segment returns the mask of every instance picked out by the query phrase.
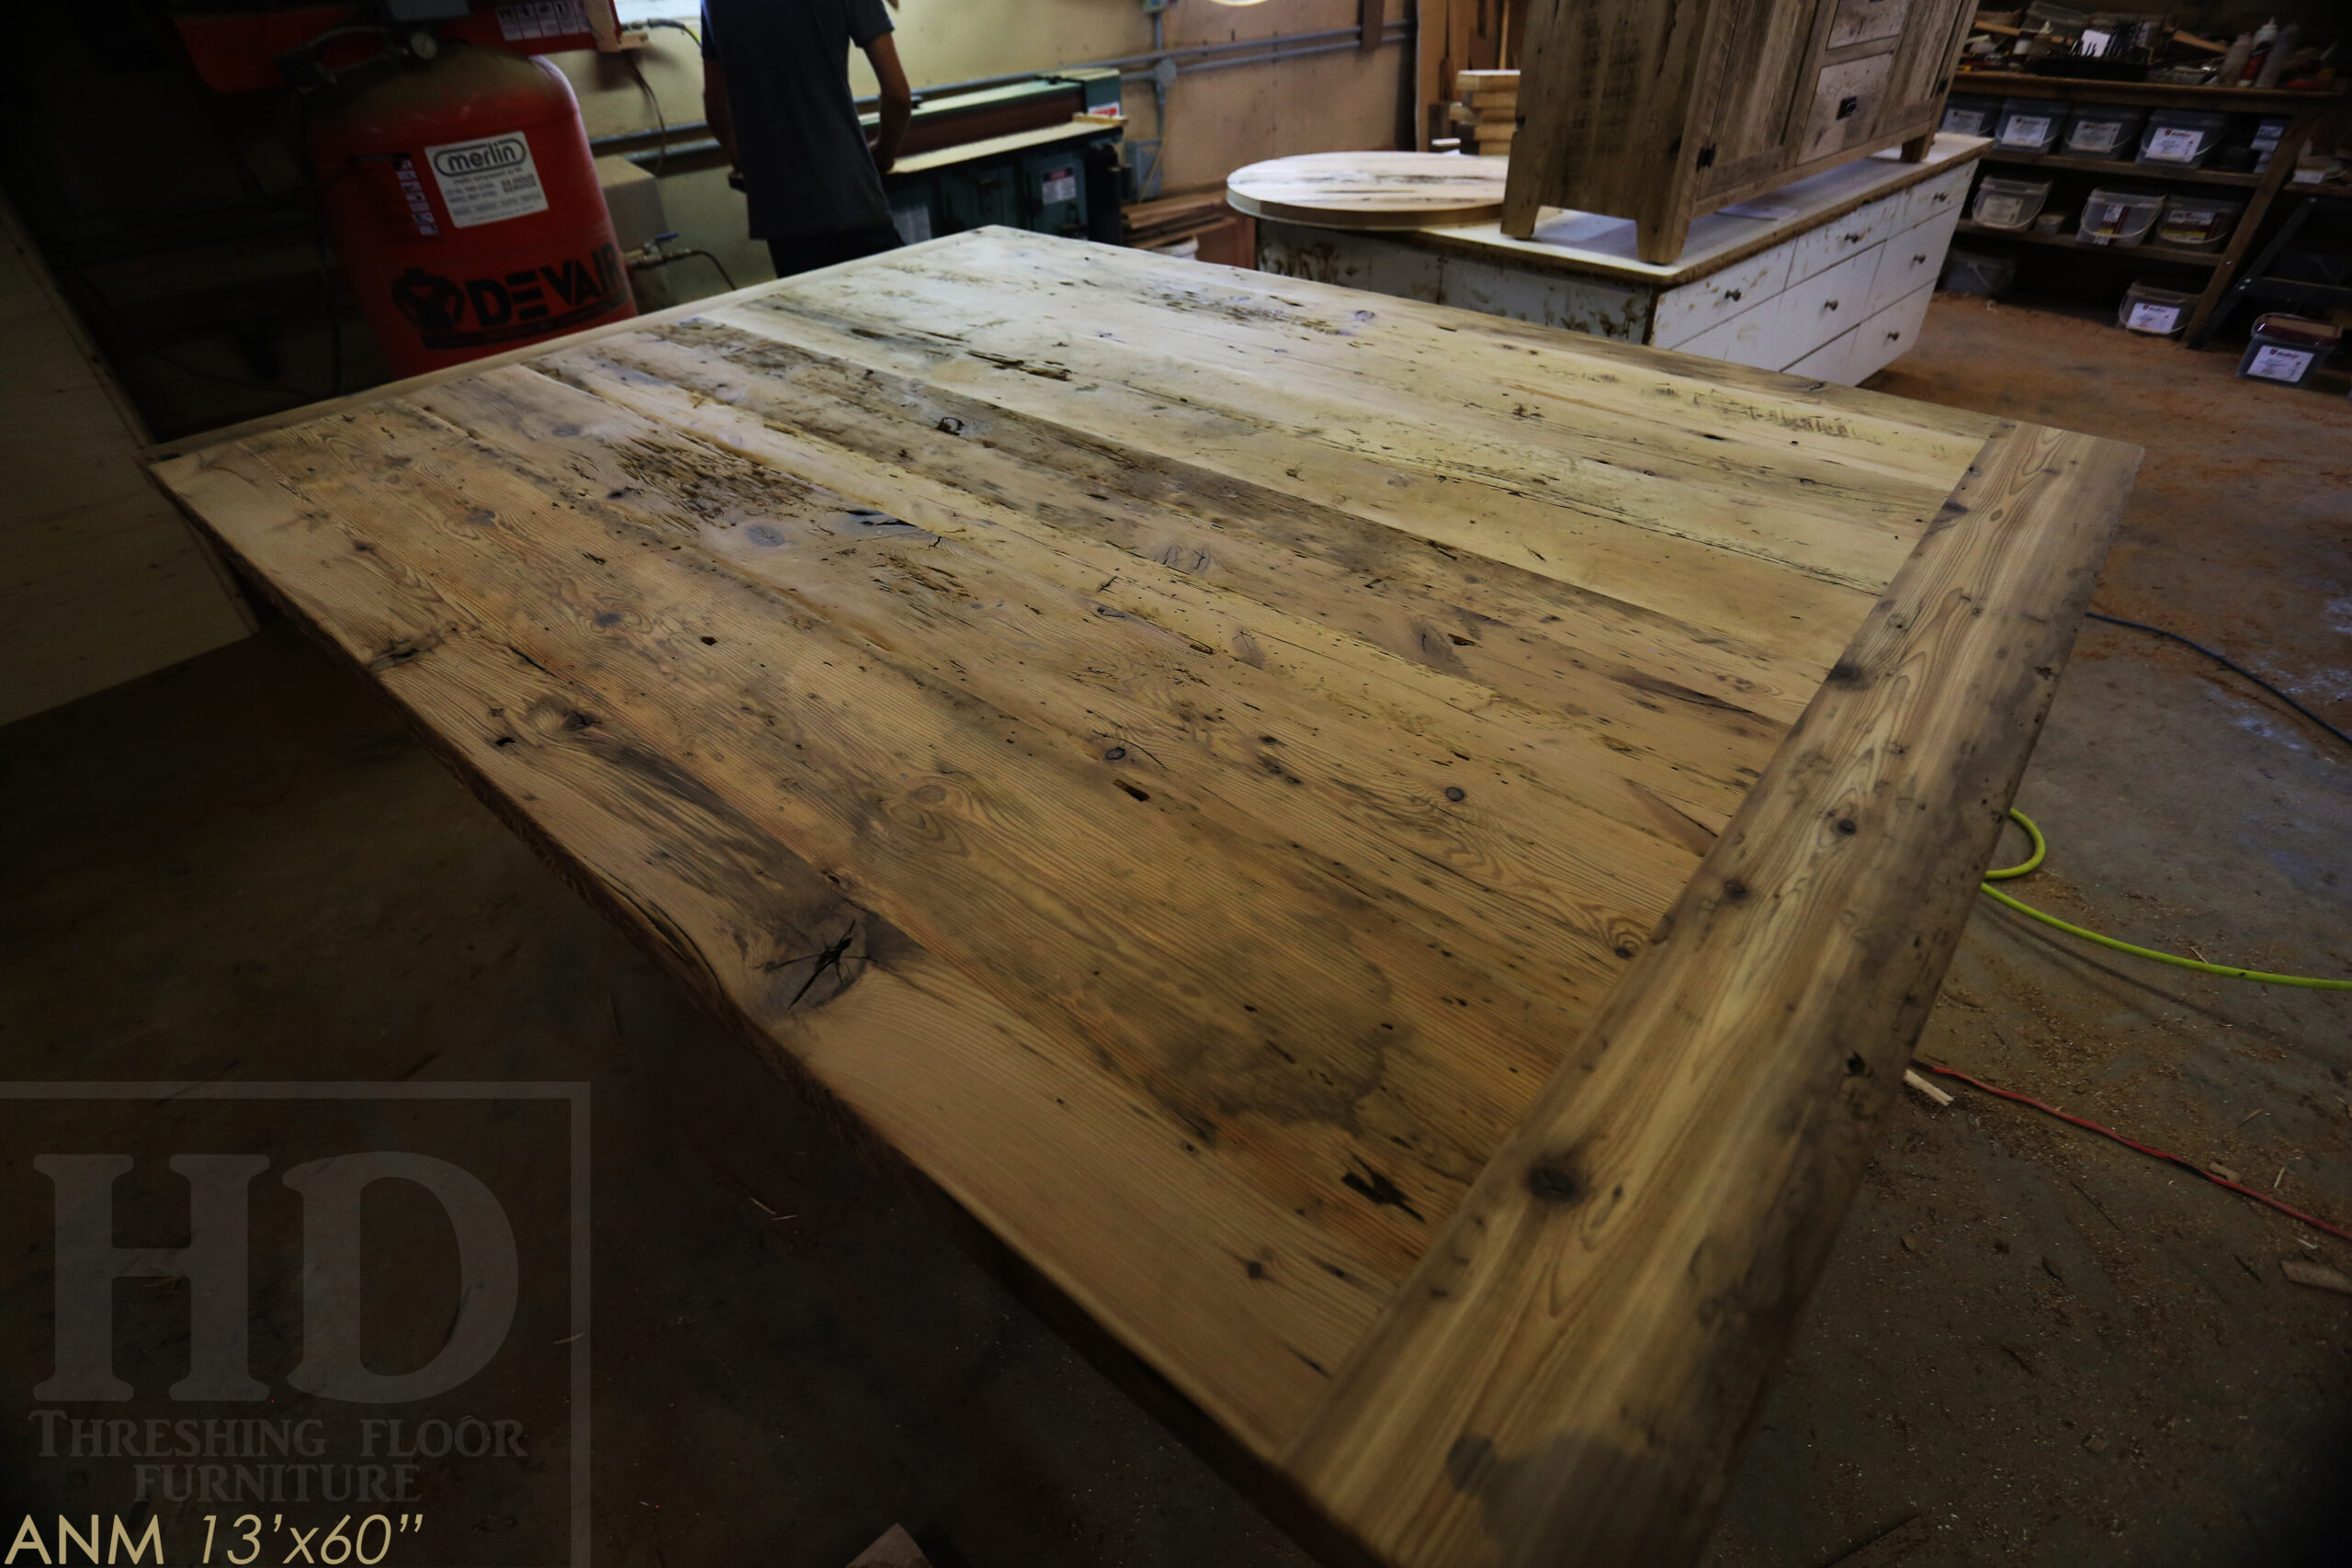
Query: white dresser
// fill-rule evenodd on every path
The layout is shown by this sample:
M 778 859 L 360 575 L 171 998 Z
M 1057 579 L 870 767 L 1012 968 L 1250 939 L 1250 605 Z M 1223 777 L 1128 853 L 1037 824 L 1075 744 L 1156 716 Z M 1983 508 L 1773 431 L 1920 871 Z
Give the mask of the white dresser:
M 1684 252 L 1670 265 L 1641 262 L 1632 221 L 1580 213 L 1556 213 L 1525 241 L 1504 236 L 1496 223 L 1373 231 L 1261 219 L 1257 224 L 1260 269 L 1472 310 L 1844 384 L 1855 384 L 1900 355 L 1917 337 L 1986 140 L 1939 134 L 1925 162 L 1905 164 L 1891 152 L 1859 160 L 1693 222 Z

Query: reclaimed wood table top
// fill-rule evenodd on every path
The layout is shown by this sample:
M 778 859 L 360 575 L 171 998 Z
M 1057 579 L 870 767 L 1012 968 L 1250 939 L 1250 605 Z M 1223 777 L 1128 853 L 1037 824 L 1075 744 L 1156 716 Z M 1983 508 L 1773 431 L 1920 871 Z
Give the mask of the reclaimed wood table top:
M 1702 1546 L 1739 1439 L 1836 1228 L 1949 957 L 2065 657 L 2139 454 L 2115 444 L 1408 301 L 1004 230 L 983 229 L 328 404 L 158 462 L 159 479 L 269 593 L 391 695 L 488 802 L 751 1039 L 968 1215 L 1311 1544 L 1337 1560 L 1418 1565 L 1688 1561 Z
M 1293 155 L 1248 165 L 1230 174 L 1226 186 L 1228 204 L 1251 216 L 1352 228 L 1410 229 L 1434 223 L 1471 223 L 1500 213 L 1508 173 L 1502 161 L 1456 153 L 1374 151 Z

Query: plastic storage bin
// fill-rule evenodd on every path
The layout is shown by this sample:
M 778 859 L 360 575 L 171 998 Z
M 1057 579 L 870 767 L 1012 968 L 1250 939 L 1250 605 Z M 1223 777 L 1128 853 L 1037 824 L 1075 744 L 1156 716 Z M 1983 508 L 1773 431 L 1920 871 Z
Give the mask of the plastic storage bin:
M 1991 136 L 2001 108 L 2001 100 L 1987 96 L 1955 95 L 1948 98 L 1940 128 L 1943 132 L 1973 136 Z
M 2176 192 L 2167 197 L 2155 227 L 2155 238 L 2161 243 L 2186 249 L 2210 252 L 2222 250 L 2245 207 L 2244 201 Z
M 1939 286 L 1944 290 L 1961 294 L 1996 295 L 2006 290 L 2014 281 L 2016 271 L 2015 258 L 1954 249 L 1950 251 Z
M 2256 172 L 2267 170 L 2270 160 L 2283 140 L 2290 122 L 2285 117 L 2272 117 L 2260 119 L 2250 141 L 2257 155 L 2255 168 Z
M 2128 287 L 2119 310 L 2118 325 L 2127 330 L 2154 335 L 2176 336 L 2184 329 L 2199 297 L 2195 294 L 2165 288 L 2140 280 Z
M 2031 98 L 2007 98 L 2001 105 L 1995 137 L 1996 146 L 2003 151 L 2042 154 L 2055 150 L 2066 116 L 2064 104 L 2048 99 Z
M 2008 230 L 2022 230 L 2030 226 L 2044 206 L 2052 187 L 2050 181 L 2011 180 L 1987 175 L 1978 181 L 1971 210 L 1972 220 L 1988 227 Z
M 2148 113 L 2141 136 L 2138 161 L 2144 164 L 2192 168 L 2203 166 L 2218 145 L 2229 120 L 2226 114 L 2197 110 L 2156 109 Z
M 2079 221 L 2077 238 L 2081 243 L 2102 245 L 2135 246 L 2143 243 L 2156 221 L 2166 197 L 2163 192 L 2102 188 L 2091 191 Z
M 2143 110 L 2132 107 L 2093 105 L 2077 106 L 2067 120 L 2061 147 L 2068 157 L 2126 160 L 2135 153 L 2143 123 Z
M 2237 373 L 2240 378 L 2267 379 L 2290 386 L 2301 386 L 2337 344 L 2342 330 L 2331 324 L 2286 314 L 2269 313 L 2257 318 Z

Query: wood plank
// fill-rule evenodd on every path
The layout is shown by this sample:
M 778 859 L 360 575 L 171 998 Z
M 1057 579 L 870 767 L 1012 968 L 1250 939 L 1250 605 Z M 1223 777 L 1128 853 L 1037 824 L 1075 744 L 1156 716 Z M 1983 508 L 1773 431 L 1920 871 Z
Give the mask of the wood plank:
M 1095 332 L 1069 333 L 1044 300 L 1038 317 L 1001 315 L 952 339 L 903 323 L 967 310 L 981 279 L 910 263 L 890 290 L 798 288 L 767 307 L 717 313 L 728 324 L 922 378 L 1004 406 L 1043 412 L 1093 436 L 1188 424 L 1204 463 L 1273 489 L 1346 498 L 1347 505 L 1445 548 L 1480 553 L 1791 656 L 1816 681 L 1962 468 L 1973 444 L 1839 409 L 1834 417 L 1790 416 L 1782 401 L 1730 393 L 1723 366 L 1681 360 L 1663 381 L 1658 360 L 1610 361 L 1607 344 L 1561 354 L 1561 335 L 1464 312 L 1389 300 L 1365 310 L 1355 295 L 1257 278 L 1244 296 L 1197 280 L 1092 280 L 1108 296 L 1086 300 Z M 1625 402 L 1622 375 L 1632 368 L 1697 425 L 1686 442 L 1667 441 Z M 1442 436 L 1417 412 L 1412 383 L 1383 361 L 1384 348 L 1460 393 Z M 1470 335 L 1523 344 L 1531 358 L 1483 379 L 1461 375 L 1457 361 Z M 1231 355 L 1267 340 L 1266 326 L 1284 326 L 1281 379 L 1235 378 Z M 1758 476 L 1826 458 L 1793 487 Z M 1332 299 L 1337 319 L 1283 301 L 1302 295 Z M 1011 243 L 1005 260 L 1037 268 L 1037 247 Z M 1123 307 L 1118 293 L 1140 287 L 1150 309 Z M 1692 481 L 1708 486 L 1711 504 L 1690 504 Z M 1102 252 L 1087 266 L 1132 271 Z M 1894 483 L 1890 468 L 1920 475 L 1915 484 Z M 1168 307 L 1193 317 L 1173 330 Z
M 485 800 L 779 1066 L 937 1185 L 1244 1443 L 1263 1453 L 1296 1423 L 1383 1295 L 1377 1258 L 1260 1192 L 1167 1108 L 1109 1079 L 1067 1029 L 1038 1029 L 880 917 L 781 840 L 764 789 L 730 798 L 727 776 L 630 721 L 626 688 L 607 689 L 549 669 L 438 586 L 424 563 L 395 558 L 371 531 L 335 518 L 247 455 L 233 451 L 173 459 L 159 475 L 295 617 L 382 684 Z M 1071 1238 L 1148 1235 L 1151 1246 L 1072 1261 Z M 836 970 L 820 974 L 815 957 L 854 929 Z
M 2135 448 L 2025 428 L 1994 438 L 1645 954 L 1363 1344 L 1285 1460 L 1299 1485 L 1383 1561 L 1430 1565 L 1694 1561 L 1726 1486 L 1731 1459 L 1827 1248 L 1938 987 L 2049 702 L 2139 456 Z

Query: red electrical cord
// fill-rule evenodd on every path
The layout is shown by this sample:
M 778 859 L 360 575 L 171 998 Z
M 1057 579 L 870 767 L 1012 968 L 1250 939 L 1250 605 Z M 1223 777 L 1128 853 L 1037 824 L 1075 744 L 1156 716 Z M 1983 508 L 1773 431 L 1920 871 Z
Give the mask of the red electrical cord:
M 2183 1156 L 2139 1142 L 2105 1126 L 2064 1111 L 2026 1095 L 1992 1085 L 1959 1070 L 1919 1060 L 1916 1065 L 1935 1075 L 1954 1078 L 1998 1098 L 2022 1104 L 2060 1120 L 2108 1138 L 2141 1153 L 2176 1166 L 2211 1183 L 2240 1193 L 2293 1219 L 2338 1238 L 2352 1242 L 2352 1231 L 2310 1215 L 2273 1197 L 2201 1168 Z

